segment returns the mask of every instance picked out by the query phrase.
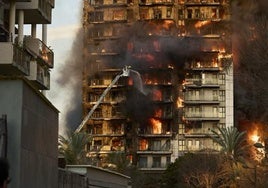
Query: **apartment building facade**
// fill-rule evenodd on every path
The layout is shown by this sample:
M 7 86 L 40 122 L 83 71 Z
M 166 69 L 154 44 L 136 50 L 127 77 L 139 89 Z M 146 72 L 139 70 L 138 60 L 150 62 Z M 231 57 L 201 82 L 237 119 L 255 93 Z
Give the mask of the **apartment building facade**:
M 88 147 L 88 156 L 97 156 L 104 166 L 106 162 L 105 158 L 111 153 L 118 152 L 124 152 L 139 169 L 145 172 L 162 172 L 167 165 L 185 152 L 194 152 L 202 150 L 219 150 L 219 147 L 211 140 L 212 131 L 218 127 L 233 126 L 233 109 L 232 62 L 229 27 L 230 13 L 230 2 L 226 0 L 121 0 L 85 0 L 84 4 L 85 56 L 85 68 L 83 84 L 83 108 L 85 116 L 99 98 L 104 90 L 121 71 L 124 66 L 130 66 L 130 73 L 129 77 L 120 78 L 112 87 L 83 129 L 93 136 L 93 140 Z
M 54 53 L 47 45 L 47 24 L 51 24 L 51 13 L 55 4 L 54 0 L 0 0 L 0 90 L 1 94 L 0 101 L 0 114 L 5 117 L 5 129 L 7 134 L 5 134 L 5 154 L 10 164 L 10 176 L 12 180 L 8 187 L 58 187 L 57 180 L 57 175 L 58 171 L 57 160 L 58 154 L 57 150 L 58 130 L 58 111 L 46 97 L 43 91 L 50 89 L 50 70 L 54 65 Z M 24 35 L 24 26 L 27 24 L 31 25 L 31 35 L 27 36 Z M 37 39 L 37 25 L 42 25 L 42 39 Z

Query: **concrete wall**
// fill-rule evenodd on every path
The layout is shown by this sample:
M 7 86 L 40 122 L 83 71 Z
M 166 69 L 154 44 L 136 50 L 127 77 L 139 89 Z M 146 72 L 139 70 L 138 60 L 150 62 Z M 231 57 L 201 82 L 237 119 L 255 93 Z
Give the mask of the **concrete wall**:
M 8 140 L 8 159 L 10 163 L 10 174 L 12 181 L 8 188 L 37 188 L 48 188 L 46 187 L 54 188 L 58 187 L 57 183 L 58 179 L 57 174 L 58 174 L 57 159 L 58 154 L 57 150 L 58 124 L 58 111 L 40 92 L 32 88 L 26 81 L 19 79 L 15 80 L 0 80 L 0 91 L 1 95 L 0 100 L 0 114 L 7 114 Z

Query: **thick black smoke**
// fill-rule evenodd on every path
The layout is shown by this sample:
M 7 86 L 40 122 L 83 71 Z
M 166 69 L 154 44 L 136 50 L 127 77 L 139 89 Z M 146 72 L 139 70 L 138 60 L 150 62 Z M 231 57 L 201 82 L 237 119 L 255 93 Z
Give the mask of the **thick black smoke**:
M 234 74 L 235 82 L 235 115 L 236 123 L 243 121 L 267 123 L 268 119 L 268 113 L 267 109 L 268 103 L 268 60 L 268 20 L 267 14 L 268 2 L 265 0 L 253 1 L 255 0 L 248 0 L 246 1 L 236 1 L 233 7 L 234 50 L 235 62 L 235 76 Z

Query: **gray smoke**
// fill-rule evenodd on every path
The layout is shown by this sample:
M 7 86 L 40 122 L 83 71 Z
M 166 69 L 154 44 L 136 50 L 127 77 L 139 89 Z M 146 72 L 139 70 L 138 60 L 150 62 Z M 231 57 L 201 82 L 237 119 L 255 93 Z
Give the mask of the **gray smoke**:
M 62 117 L 60 122 L 64 125 L 61 125 L 63 130 L 68 129 L 72 130 L 76 129 L 82 120 L 82 82 L 83 62 L 84 64 L 83 55 L 83 30 L 79 29 L 74 40 L 70 53 L 66 61 L 59 71 L 58 79 L 56 81 L 57 85 L 59 86 L 58 91 L 60 94 L 62 103 L 63 107 L 61 115 Z

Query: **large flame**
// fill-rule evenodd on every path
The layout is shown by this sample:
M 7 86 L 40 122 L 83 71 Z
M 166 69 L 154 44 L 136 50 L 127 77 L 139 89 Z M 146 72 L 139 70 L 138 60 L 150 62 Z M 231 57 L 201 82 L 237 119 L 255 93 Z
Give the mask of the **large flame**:
M 162 126 L 162 124 L 160 120 L 154 118 L 150 118 L 150 120 L 152 127 L 152 133 L 155 134 L 161 134 Z

